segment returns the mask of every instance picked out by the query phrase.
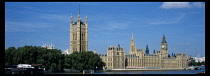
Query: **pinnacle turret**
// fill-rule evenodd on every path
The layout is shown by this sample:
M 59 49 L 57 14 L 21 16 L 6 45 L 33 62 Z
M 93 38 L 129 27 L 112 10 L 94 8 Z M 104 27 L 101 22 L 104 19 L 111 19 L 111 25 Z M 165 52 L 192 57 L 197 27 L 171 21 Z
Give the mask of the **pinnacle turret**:
M 79 10 L 78 14 L 77 21 L 81 21 L 80 14 L 80 3 L 79 6 Z
M 132 32 L 132 37 L 131 42 L 134 42 L 134 36 Z
M 72 12 L 70 18 L 70 23 L 74 23 L 73 22 Z
M 155 54 L 155 48 L 153 53 Z
M 149 54 L 149 49 L 147 44 L 146 47 L 146 54 Z
M 134 36 L 132 32 L 132 36 L 130 46 L 130 54 L 136 54 L 136 46 L 134 42 Z
M 86 24 L 88 21 L 88 17 L 86 12 Z

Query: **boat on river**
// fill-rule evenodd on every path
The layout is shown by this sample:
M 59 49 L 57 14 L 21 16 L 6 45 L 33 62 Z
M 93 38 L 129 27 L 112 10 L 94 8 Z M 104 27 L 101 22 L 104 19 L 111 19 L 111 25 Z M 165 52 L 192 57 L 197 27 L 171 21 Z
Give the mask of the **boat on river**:
M 192 66 L 187 69 L 189 70 L 201 70 L 202 69 L 201 66 Z
M 202 66 L 201 69 L 201 71 L 196 74 L 205 74 L 205 66 Z
M 43 74 L 44 72 L 44 66 L 41 64 L 30 64 L 32 65 L 26 64 L 20 64 L 16 65 L 5 65 L 5 74 Z

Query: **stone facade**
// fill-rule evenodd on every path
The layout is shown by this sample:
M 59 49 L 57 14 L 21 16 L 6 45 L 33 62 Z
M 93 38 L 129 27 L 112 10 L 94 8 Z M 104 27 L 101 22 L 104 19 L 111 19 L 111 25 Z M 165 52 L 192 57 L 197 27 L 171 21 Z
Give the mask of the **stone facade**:
M 107 54 L 99 54 L 99 55 L 106 64 L 106 69 L 129 69 L 133 68 L 138 69 L 138 68 L 155 69 L 163 68 L 174 69 L 181 69 L 188 68 L 188 58 L 186 54 L 176 54 L 169 57 L 168 54 L 168 45 L 166 41 L 166 39 L 164 35 L 163 36 L 161 44 L 160 51 L 155 51 L 155 49 L 153 54 L 149 54 L 147 49 L 146 53 L 144 55 L 144 50 L 142 49 L 136 49 L 136 47 L 134 41 L 134 37 L 132 33 L 132 35 L 130 47 L 130 54 L 125 54 L 124 49 L 119 46 L 121 45 L 119 45 L 116 47 L 110 46 L 112 47 L 107 48 Z M 146 48 L 148 49 L 148 44 Z
M 111 46 L 108 48 L 107 49 L 107 53 L 105 54 L 98 54 L 106 64 L 106 69 L 118 69 L 137 68 L 176 68 L 183 69 L 188 67 L 188 59 L 186 54 L 179 54 L 173 55 L 170 57 L 168 57 L 168 44 L 164 35 L 163 36 L 162 41 L 160 44 L 160 51 L 156 50 L 155 49 L 153 54 L 149 54 L 148 44 L 146 47 L 145 54 L 143 49 L 137 49 L 135 44 L 134 41 L 134 36 L 132 33 L 132 36 L 130 46 L 130 54 L 125 54 L 125 50 L 119 45 L 117 47 Z M 80 17 L 80 13 L 79 12 L 76 22 L 73 22 L 73 18 L 71 15 L 70 20 L 70 45 L 69 54 L 73 53 L 73 51 L 77 51 L 79 52 L 84 51 L 88 51 L 88 18 L 86 15 L 86 21 L 84 22 L 83 23 Z M 96 53 L 96 51 L 93 52 Z
M 109 47 L 107 50 L 107 54 L 99 54 L 102 59 L 102 62 L 103 60 L 106 64 L 107 68 L 112 69 L 121 69 L 125 68 L 125 62 L 124 49 L 120 47 L 120 45 L 117 46 L 119 47 Z
M 76 22 L 73 22 L 73 18 L 71 15 L 70 20 L 70 54 L 74 52 L 72 51 L 79 51 L 77 52 L 84 51 L 88 51 L 88 18 L 86 15 L 86 19 L 85 23 L 83 22 L 82 21 L 80 17 L 80 13 L 79 12 Z

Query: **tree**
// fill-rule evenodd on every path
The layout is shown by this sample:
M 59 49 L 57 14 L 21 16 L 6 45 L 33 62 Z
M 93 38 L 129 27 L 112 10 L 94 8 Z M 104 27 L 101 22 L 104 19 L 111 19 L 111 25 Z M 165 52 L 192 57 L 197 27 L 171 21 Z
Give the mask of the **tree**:
M 205 65 L 205 61 L 203 61 L 202 60 L 201 65 Z
M 191 66 L 196 66 L 197 65 L 195 61 L 193 59 L 191 62 L 190 61 L 188 65 Z
M 198 61 L 197 64 L 197 66 L 201 66 L 201 62 Z
M 90 69 L 94 70 L 101 69 L 105 66 L 105 64 L 100 57 L 96 54 L 95 54 L 91 51 L 86 51 L 78 52 L 76 51 L 74 52 L 68 56 L 67 54 L 67 58 L 68 57 L 70 61 L 66 61 L 66 65 L 72 65 L 67 67 L 70 67 L 68 68 L 79 70 L 79 71 L 86 70 L 92 70 Z
M 64 71 L 64 61 L 65 63 L 64 59 L 65 57 L 62 53 L 61 55 L 61 50 L 55 49 L 48 49 L 38 46 L 40 47 L 34 46 L 29 46 L 25 45 L 24 47 L 18 47 L 16 50 L 15 47 L 9 47 L 9 48 L 5 50 L 5 65 L 10 65 L 27 64 L 42 64 L 44 65 L 46 70 L 50 70 L 54 72 L 59 71 Z
M 13 64 L 13 60 L 15 53 L 17 50 L 15 47 L 9 47 L 9 48 L 5 50 L 5 65 L 12 65 Z
M 61 54 L 61 50 L 55 49 L 49 49 L 38 46 L 30 46 L 24 45 L 26 46 L 16 48 L 14 47 L 9 47 L 9 48 L 5 50 L 5 65 L 10 65 L 27 64 L 42 64 L 45 66 L 45 70 L 47 71 L 51 70 L 53 72 L 64 71 L 64 68 L 75 69 L 82 71 L 83 70 L 87 70 L 92 69 L 96 70 L 97 69 L 101 69 L 106 65 L 98 55 L 93 53 L 92 51 L 78 52 L 73 52 L 73 53 L 69 55 L 65 55 Z
M 70 55 L 65 55 L 64 62 L 65 60 L 64 65 L 64 67 L 67 68 L 71 68 L 72 66 L 71 67 L 72 63 L 71 60 Z

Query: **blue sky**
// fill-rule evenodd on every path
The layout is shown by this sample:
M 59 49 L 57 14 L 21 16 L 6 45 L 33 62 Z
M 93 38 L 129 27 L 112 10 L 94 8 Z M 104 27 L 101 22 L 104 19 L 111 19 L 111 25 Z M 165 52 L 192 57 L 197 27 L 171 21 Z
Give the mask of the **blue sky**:
M 205 56 L 205 2 L 141 2 L 77 2 L 5 2 L 5 49 L 12 46 L 16 47 L 21 47 L 25 45 L 40 46 L 51 43 L 55 45 L 55 48 L 59 49 L 63 51 L 69 48 L 69 36 L 70 14 L 72 13 L 74 21 L 75 21 L 78 14 L 79 3 L 80 3 L 80 14 L 83 22 L 87 13 L 89 20 L 89 26 L 88 30 L 89 40 L 88 42 L 90 51 L 97 50 L 97 53 L 106 53 L 106 47 L 111 45 L 116 46 L 119 44 L 125 48 L 125 52 L 129 54 L 129 47 L 131 39 L 132 33 L 134 34 L 135 43 L 138 48 L 142 48 L 145 50 L 147 44 L 149 47 L 150 53 L 153 53 L 153 49 L 160 50 L 160 43 L 162 39 L 163 33 L 166 37 L 168 44 L 168 53 L 185 53 L 195 57 L 198 52 L 201 56 Z

